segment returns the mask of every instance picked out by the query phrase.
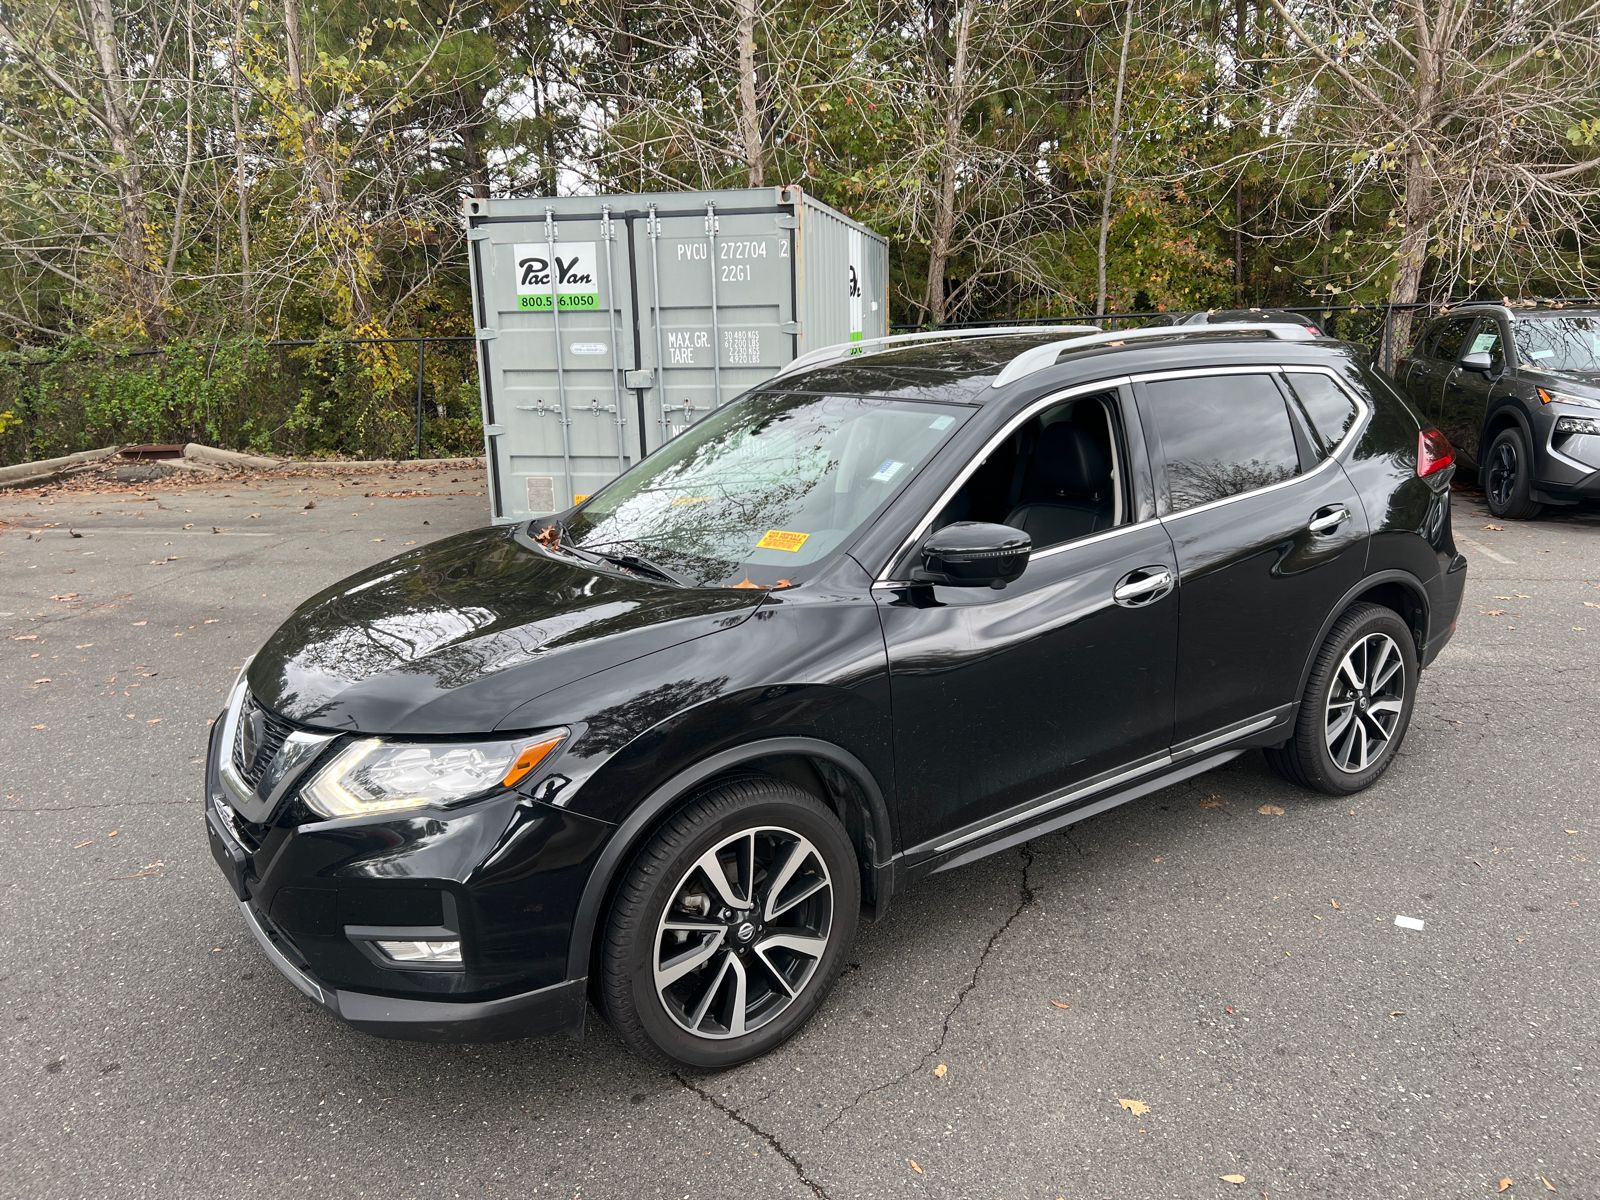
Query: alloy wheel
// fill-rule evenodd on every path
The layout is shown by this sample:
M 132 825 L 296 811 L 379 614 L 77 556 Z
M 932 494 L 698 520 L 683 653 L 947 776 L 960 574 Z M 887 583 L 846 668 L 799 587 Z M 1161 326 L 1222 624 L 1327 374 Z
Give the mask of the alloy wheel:
M 722 1039 L 743 1036 L 766 1025 L 794 1003 L 812 979 L 827 948 L 833 924 L 833 884 L 823 857 L 808 839 L 786 828 L 764 827 L 734 833 L 700 856 L 678 883 L 657 927 L 653 955 L 654 985 L 664 1009 L 680 1027 L 699 1038 Z
M 1497 507 L 1504 508 L 1511 504 L 1517 480 L 1518 458 L 1516 448 L 1509 438 L 1499 442 L 1495 448 L 1489 465 L 1488 480 L 1489 495 Z
M 1406 677 L 1404 660 L 1394 640 L 1385 633 L 1372 633 L 1358 640 L 1345 655 L 1336 673 L 1325 708 L 1325 740 L 1334 765 L 1347 775 L 1364 771 L 1384 754 L 1399 724 L 1405 701 Z

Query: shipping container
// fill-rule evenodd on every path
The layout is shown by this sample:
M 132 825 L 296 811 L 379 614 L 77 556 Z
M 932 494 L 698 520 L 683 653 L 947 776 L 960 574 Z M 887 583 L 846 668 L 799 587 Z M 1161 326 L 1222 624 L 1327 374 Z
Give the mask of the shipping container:
M 792 187 L 560 198 L 468 199 L 464 204 L 477 327 L 480 387 L 493 520 L 504 524 L 565 509 L 719 406 L 769 378 L 807 349 L 888 335 L 886 239 Z

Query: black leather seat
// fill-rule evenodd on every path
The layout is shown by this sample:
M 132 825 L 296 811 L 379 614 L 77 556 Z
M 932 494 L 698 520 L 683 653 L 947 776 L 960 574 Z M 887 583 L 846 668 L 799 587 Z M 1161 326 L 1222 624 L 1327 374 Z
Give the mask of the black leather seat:
M 1109 462 L 1092 436 L 1077 423 L 1063 421 L 1044 427 L 1027 470 L 1021 503 L 1009 513 L 1004 523 L 1030 533 L 1035 547 L 1045 547 L 1111 528 L 1114 513 Z

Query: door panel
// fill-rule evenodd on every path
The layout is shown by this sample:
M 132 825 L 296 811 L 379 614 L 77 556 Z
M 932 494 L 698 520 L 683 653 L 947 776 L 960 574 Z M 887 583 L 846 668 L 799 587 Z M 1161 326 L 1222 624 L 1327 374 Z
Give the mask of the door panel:
M 1477 371 L 1458 367 L 1447 376 L 1443 392 L 1443 401 L 1437 418 L 1439 426 L 1454 447 L 1475 467 L 1480 461 L 1478 444 L 1493 384 L 1505 367 L 1504 344 L 1498 322 L 1492 318 L 1481 318 L 1462 348 L 1462 353 L 1489 352 L 1495 365 L 1492 377 Z
M 1170 592 L 1127 607 L 1112 598 L 1120 582 L 1138 569 L 1156 566 L 1177 571 L 1170 540 L 1159 522 L 1148 521 L 1034 556 L 1022 578 L 1002 590 L 926 587 L 878 593 L 890 664 L 902 840 L 912 848 L 1124 763 L 1168 749 L 1179 607 Z
M 1140 409 L 1166 503 L 1162 518 L 1172 539 L 1179 567 L 1180 626 L 1173 737 L 1176 746 L 1296 700 L 1299 678 L 1316 635 L 1332 607 L 1365 570 L 1368 522 L 1356 491 L 1336 461 L 1317 462 L 1301 445 L 1297 465 L 1276 431 L 1272 376 L 1256 373 L 1166 380 L 1138 387 Z M 1214 500 L 1186 481 L 1196 478 L 1242 489 Z M 1306 472 L 1274 483 L 1272 473 Z

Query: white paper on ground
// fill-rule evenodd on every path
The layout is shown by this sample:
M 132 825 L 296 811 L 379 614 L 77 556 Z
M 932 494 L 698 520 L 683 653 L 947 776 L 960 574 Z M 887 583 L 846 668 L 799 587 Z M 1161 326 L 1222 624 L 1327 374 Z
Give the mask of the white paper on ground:
M 1424 920 L 1402 915 L 1397 915 L 1395 919 L 1394 924 L 1399 927 L 1416 930 L 1422 930 L 1424 927 Z

